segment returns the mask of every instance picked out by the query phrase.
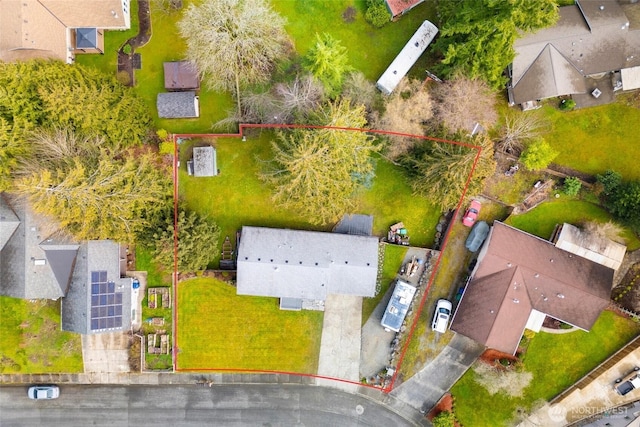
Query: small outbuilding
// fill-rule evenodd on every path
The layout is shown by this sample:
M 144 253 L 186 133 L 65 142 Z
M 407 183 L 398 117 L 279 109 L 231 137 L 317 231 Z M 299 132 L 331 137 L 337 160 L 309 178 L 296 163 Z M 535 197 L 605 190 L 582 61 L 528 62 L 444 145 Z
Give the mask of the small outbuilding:
M 198 71 L 194 63 L 190 61 L 178 61 L 174 62 L 164 62 L 164 86 L 167 91 L 196 91 L 200 89 L 200 80 Z
M 211 146 L 205 146 L 203 147 L 194 147 L 193 150 L 192 168 L 194 177 L 210 177 L 218 175 L 217 162 L 217 156 L 215 148 Z
M 159 118 L 195 118 L 199 117 L 199 98 L 194 91 L 187 91 L 185 92 L 177 92 L 159 93 L 157 97 L 157 107 Z

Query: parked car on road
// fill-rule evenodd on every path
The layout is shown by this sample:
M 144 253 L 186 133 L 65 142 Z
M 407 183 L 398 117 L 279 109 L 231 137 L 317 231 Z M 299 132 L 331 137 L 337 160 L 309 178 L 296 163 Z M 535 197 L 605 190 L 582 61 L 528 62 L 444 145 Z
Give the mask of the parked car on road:
M 439 299 L 437 302 L 435 311 L 431 327 L 435 331 L 441 333 L 445 333 L 448 327 L 449 320 L 451 315 L 452 306 L 451 302 L 445 299 Z
M 36 400 L 47 400 L 54 399 L 58 398 L 60 394 L 59 387 L 55 385 L 35 385 L 28 388 L 28 398 Z
M 473 226 L 479 214 L 481 207 L 481 203 L 476 200 L 472 200 L 469 207 L 465 213 L 462 221 L 465 226 L 469 227 Z

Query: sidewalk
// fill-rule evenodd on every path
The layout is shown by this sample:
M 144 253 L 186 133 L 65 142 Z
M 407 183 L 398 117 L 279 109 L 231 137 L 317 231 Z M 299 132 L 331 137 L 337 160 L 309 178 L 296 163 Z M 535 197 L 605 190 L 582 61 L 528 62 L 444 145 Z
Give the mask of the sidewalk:
M 315 378 L 298 375 L 278 374 L 245 374 L 223 373 L 182 373 L 162 372 L 160 373 L 93 373 L 61 374 L 0 374 L 0 384 L 36 384 L 40 383 L 47 384 L 51 383 L 60 384 L 108 384 L 131 385 L 182 385 L 211 383 L 216 384 L 234 384 L 238 383 L 251 384 L 296 384 L 311 385 L 315 384 Z

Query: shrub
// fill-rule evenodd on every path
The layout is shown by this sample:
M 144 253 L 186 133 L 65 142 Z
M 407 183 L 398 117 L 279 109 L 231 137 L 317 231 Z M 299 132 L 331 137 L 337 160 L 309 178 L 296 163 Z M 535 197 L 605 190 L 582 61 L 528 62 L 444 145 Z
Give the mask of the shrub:
M 391 17 L 387 8 L 383 0 L 367 0 L 367 9 L 365 13 L 365 20 L 375 27 L 379 29 L 391 21 Z
M 521 155 L 520 160 L 521 162 L 528 170 L 533 171 L 540 170 L 546 168 L 558 154 L 545 140 L 540 138 L 530 144 Z
M 131 78 L 130 74 L 126 71 L 122 70 L 123 71 L 118 71 L 116 75 L 116 78 L 118 82 L 125 86 L 130 86 L 131 84 Z
M 564 99 L 560 102 L 559 109 L 563 111 L 569 111 L 575 108 L 576 104 L 574 100 L 572 99 Z
M 434 427 L 451 427 L 455 426 L 455 417 L 453 413 L 449 411 L 441 411 L 437 416 L 433 418 L 432 423 Z
M 582 185 L 581 180 L 575 177 L 568 177 L 564 179 L 563 191 L 564 193 L 569 196 L 573 196 L 577 195 Z

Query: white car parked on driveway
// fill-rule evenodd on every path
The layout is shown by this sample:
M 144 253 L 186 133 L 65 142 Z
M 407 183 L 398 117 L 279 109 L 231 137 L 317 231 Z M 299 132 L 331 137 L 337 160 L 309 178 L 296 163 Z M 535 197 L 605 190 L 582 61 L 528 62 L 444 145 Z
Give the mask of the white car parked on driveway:
M 441 333 L 445 333 L 448 327 L 449 322 L 451 314 L 452 307 L 452 303 L 445 299 L 439 299 L 437 303 L 431 327 L 435 331 Z

